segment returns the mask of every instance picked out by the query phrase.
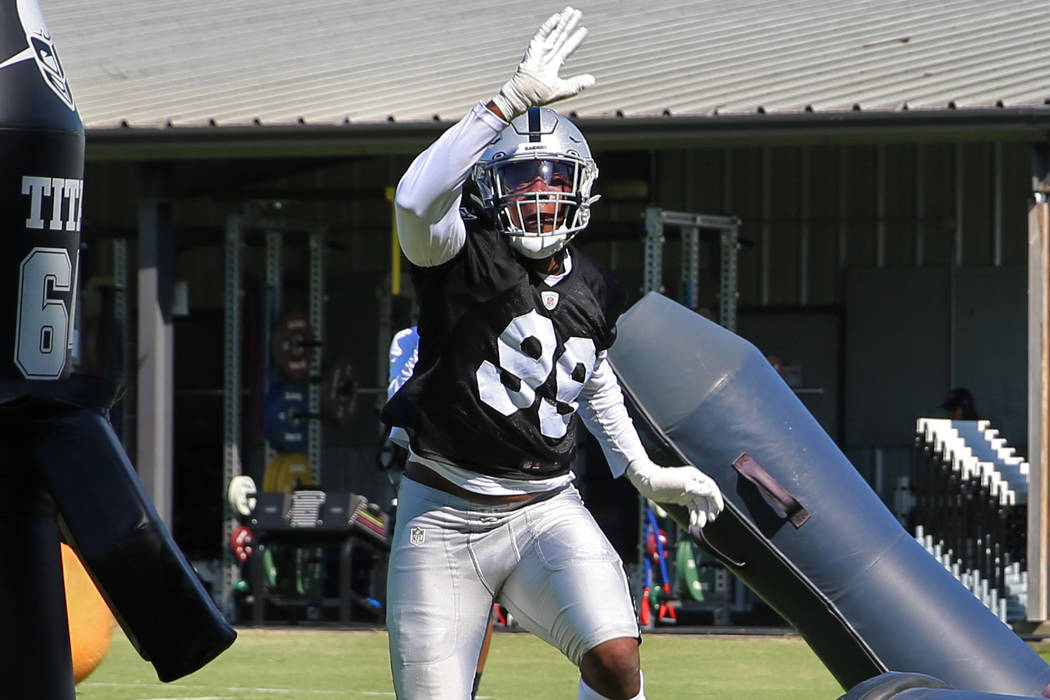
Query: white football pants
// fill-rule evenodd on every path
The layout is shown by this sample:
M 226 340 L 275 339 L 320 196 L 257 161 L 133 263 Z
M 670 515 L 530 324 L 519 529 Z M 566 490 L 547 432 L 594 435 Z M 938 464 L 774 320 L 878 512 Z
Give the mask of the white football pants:
M 527 502 L 502 505 L 481 505 L 420 484 L 406 477 L 401 480 L 388 576 L 387 609 L 391 664 L 396 695 L 402 700 L 468 700 L 493 601 L 503 604 L 524 628 L 558 648 L 577 666 L 586 652 L 609 639 L 640 636 L 622 562 L 584 505 L 574 485 Z

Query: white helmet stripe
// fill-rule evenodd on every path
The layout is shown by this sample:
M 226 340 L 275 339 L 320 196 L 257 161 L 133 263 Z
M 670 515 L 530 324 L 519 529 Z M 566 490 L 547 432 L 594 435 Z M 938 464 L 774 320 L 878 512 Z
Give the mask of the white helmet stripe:
M 550 108 L 543 107 L 529 109 L 510 123 L 487 148 L 472 171 L 484 205 L 491 213 L 500 231 L 513 238 L 534 238 L 538 240 L 522 246 L 523 253 L 535 258 L 542 251 L 555 252 L 589 224 L 590 204 L 598 199 L 590 194 L 598 171 L 584 136 L 573 123 Z M 545 161 L 562 164 L 541 172 L 538 165 L 531 187 L 526 180 L 531 169 L 508 175 L 509 181 L 503 179 L 503 167 L 525 161 Z M 555 179 L 565 179 L 571 172 L 571 182 L 554 188 Z M 510 191 L 513 184 L 519 190 Z

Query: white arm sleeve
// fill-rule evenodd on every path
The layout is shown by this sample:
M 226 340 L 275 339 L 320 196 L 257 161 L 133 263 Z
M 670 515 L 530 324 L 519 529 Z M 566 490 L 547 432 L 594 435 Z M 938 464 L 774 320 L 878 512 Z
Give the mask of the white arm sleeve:
M 489 144 L 507 124 L 480 102 L 462 119 L 443 133 L 438 139 L 415 159 L 401 179 L 396 189 L 395 208 L 400 246 L 410 262 L 421 267 L 440 265 L 457 255 L 465 240 L 465 226 L 459 212 L 461 188 L 471 169 Z
M 598 356 L 595 369 L 581 394 L 579 413 L 586 426 L 599 442 L 613 476 L 617 478 L 623 474 L 629 462 L 636 459 L 648 457 L 625 406 L 622 391 L 616 377 L 606 359 L 606 352 L 602 351 Z

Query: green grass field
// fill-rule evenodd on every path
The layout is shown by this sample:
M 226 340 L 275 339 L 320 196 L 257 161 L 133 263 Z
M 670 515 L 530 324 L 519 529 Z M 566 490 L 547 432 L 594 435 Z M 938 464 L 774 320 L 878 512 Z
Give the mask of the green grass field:
M 335 631 L 311 629 L 242 629 L 234 646 L 202 670 L 173 683 L 159 683 L 149 663 L 142 661 L 119 630 L 108 654 L 97 670 L 78 686 L 78 697 L 87 700 L 155 700 L 180 699 L 213 700 L 241 699 L 393 697 L 387 653 L 387 639 L 384 631 Z M 654 634 L 645 636 L 641 654 L 649 698 L 709 698 L 721 700 L 751 700 L 757 698 L 784 700 L 836 699 L 843 691 L 807 645 L 798 637 L 760 637 Z M 526 633 L 498 633 L 494 639 L 478 696 L 503 700 L 575 697 L 577 677 L 575 668 L 552 648 Z M 1036 648 L 1043 657 L 1050 660 L 1050 645 Z

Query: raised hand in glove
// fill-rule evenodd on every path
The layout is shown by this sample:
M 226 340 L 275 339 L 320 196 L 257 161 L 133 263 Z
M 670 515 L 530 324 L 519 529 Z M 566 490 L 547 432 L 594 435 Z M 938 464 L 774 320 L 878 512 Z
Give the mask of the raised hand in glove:
M 594 75 L 583 74 L 567 79 L 561 78 L 558 74 L 567 57 L 577 48 L 587 34 L 586 28 L 576 28 L 582 13 L 570 6 L 551 16 L 540 28 L 530 43 L 515 73 L 492 101 L 508 122 L 532 106 L 542 106 L 573 95 L 595 83 Z
M 723 497 L 715 481 L 694 466 L 664 467 L 657 465 L 647 458 L 631 460 L 626 470 L 627 477 L 642 495 L 658 503 L 671 503 L 685 506 L 689 510 L 690 529 L 703 527 L 720 513 L 724 507 Z

